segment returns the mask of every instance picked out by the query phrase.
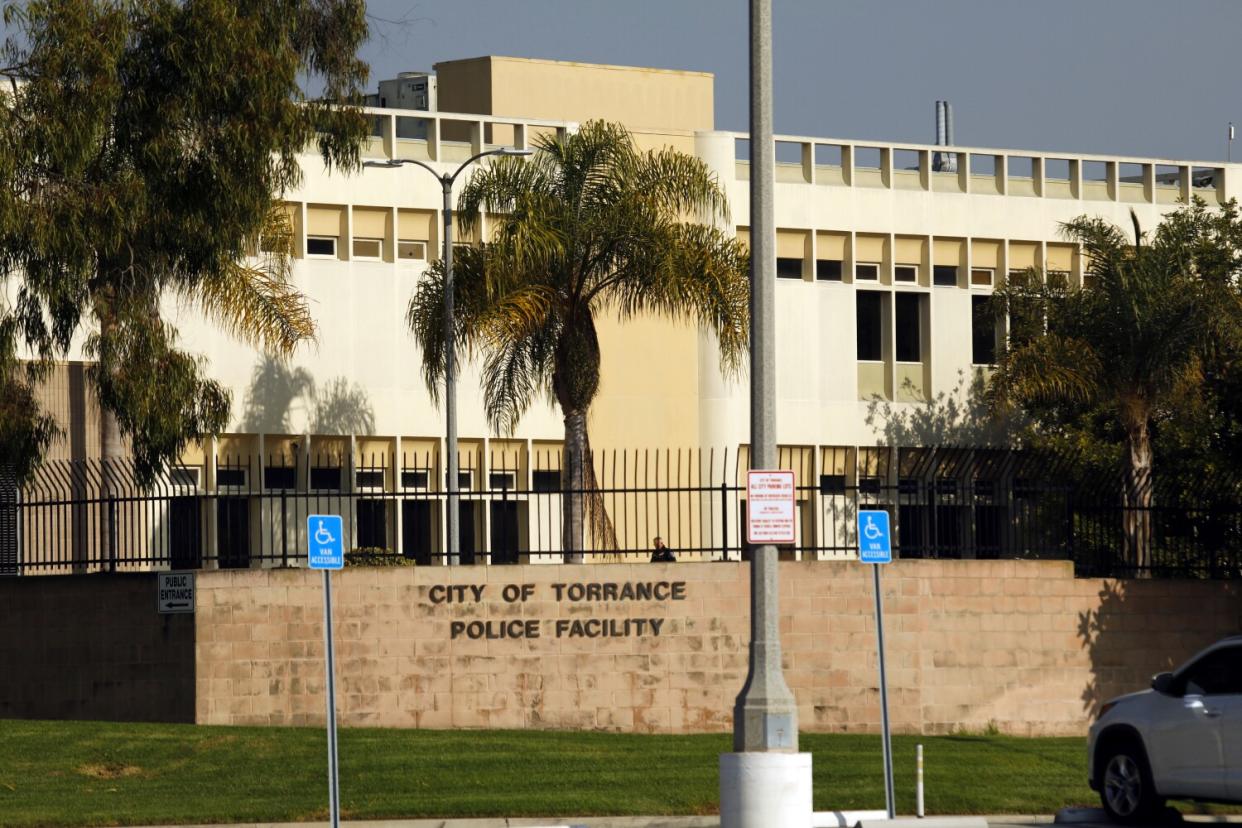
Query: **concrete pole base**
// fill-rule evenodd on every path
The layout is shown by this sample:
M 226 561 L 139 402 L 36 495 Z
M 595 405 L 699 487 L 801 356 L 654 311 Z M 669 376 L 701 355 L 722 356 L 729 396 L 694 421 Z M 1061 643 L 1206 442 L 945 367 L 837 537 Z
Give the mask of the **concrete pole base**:
M 775 753 L 745 752 L 721 754 L 719 763 L 721 828 L 811 828 L 813 819 L 812 788 L 812 758 L 810 753 Z

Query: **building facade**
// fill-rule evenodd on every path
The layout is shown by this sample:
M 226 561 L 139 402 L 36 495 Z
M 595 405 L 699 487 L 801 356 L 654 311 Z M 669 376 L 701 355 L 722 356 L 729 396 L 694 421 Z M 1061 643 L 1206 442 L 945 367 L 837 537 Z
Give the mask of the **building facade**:
M 1081 283 L 1084 265 L 1078 250 L 1057 235 L 1059 223 L 1087 213 L 1126 225 L 1133 210 L 1146 228 L 1191 196 L 1220 204 L 1242 191 L 1242 167 L 1218 163 L 778 136 L 776 142 L 778 429 L 783 461 L 807 487 L 877 480 L 893 486 L 929 445 L 991 445 L 998 440 L 976 397 L 1007 331 L 986 310 L 987 298 L 1009 275 L 1034 268 L 1048 277 Z M 227 496 L 229 492 L 375 493 L 359 523 L 379 526 L 354 545 L 427 552 L 443 549 L 441 502 L 427 495 L 442 490 L 443 414 L 426 390 L 418 351 L 403 319 L 418 279 L 441 247 L 440 183 L 416 166 L 328 173 L 316 155 L 305 155 L 303 185 L 286 195 L 294 230 L 294 281 L 310 302 L 319 337 L 285 363 L 224 337 L 190 310 L 173 310 L 184 343 L 210 360 L 211 372 L 234 392 L 231 431 L 189 453 L 173 484 L 218 496 L 200 521 L 202 543 L 219 559 L 225 546 L 252 542 L 275 513 L 271 500 Z M 496 57 L 438 63 L 434 77 L 420 73 L 429 109 L 372 108 L 374 131 L 363 152 L 367 160 L 415 159 L 447 172 L 477 152 L 500 147 L 526 148 L 596 117 L 623 122 L 642 148 L 671 146 L 700 158 L 719 178 L 729 198 L 731 230 L 748 239 L 748 137 L 714 129 L 713 80 L 709 74 Z M 602 388 L 590 414 L 591 441 L 598 451 L 694 448 L 698 475 L 724 455 L 723 471 L 735 484 L 744 468 L 749 427 L 746 377 L 722 375 L 715 344 L 706 332 L 657 318 L 620 323 L 601 319 Z M 493 434 L 485 421 L 476 363 L 465 361 L 459 383 L 462 485 L 476 494 L 555 488 L 563 426 L 555 406 L 537 401 L 513 434 Z M 494 497 L 468 514 L 470 544 L 486 556 L 503 536 L 525 552 L 544 547 L 531 533 L 559 531 L 555 513 L 537 521 L 520 504 L 497 509 Z M 62 458 L 85 459 L 98 451 L 96 416 L 78 367 L 69 365 L 47 400 L 70 426 L 56 450 Z M 826 538 L 840 521 L 809 496 L 798 515 L 810 546 L 835 556 Z M 636 531 L 621 548 L 644 548 L 649 539 Z M 622 471 L 623 483 L 640 483 L 636 462 Z

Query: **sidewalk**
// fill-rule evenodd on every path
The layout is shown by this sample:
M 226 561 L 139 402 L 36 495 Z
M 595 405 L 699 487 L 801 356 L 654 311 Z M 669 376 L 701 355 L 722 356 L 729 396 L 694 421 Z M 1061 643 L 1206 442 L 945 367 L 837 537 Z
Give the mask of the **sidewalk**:
M 558 818 L 488 818 L 342 821 L 341 825 L 350 828 L 573 828 L 578 825 L 582 828 L 719 828 L 719 817 L 715 815 L 702 816 L 657 816 Z M 1053 815 L 992 815 L 983 817 L 991 828 L 1026 828 L 1051 825 L 1055 821 Z M 1187 824 L 1198 826 L 1221 825 L 1242 825 L 1242 815 L 1187 815 L 1183 818 Z M 318 828 L 328 823 L 302 822 L 298 823 L 236 823 L 232 828 Z M 1091 828 L 1095 826 L 1118 828 L 1104 819 L 1097 821 L 1076 820 L 1071 823 L 1079 828 Z M 181 825 L 177 826 L 142 826 L 137 828 L 222 828 L 218 825 Z M 945 817 L 939 816 L 937 822 L 943 823 Z

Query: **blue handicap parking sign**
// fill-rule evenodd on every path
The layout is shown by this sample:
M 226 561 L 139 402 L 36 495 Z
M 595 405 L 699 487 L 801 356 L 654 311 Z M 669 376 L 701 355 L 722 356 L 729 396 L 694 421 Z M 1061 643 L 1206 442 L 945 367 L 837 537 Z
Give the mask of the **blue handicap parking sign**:
M 340 515 L 309 515 L 307 519 L 309 568 L 314 569 L 342 569 L 344 564 L 343 545 L 343 523 Z
M 882 510 L 859 510 L 858 515 L 858 526 L 860 561 L 866 563 L 891 563 L 892 557 L 889 512 Z

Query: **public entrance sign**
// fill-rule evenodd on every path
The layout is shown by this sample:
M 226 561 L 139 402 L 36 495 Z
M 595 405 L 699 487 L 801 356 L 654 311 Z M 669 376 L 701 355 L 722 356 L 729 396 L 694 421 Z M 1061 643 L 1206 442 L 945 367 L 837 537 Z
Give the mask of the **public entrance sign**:
M 160 572 L 157 577 L 157 602 L 158 612 L 162 614 L 195 613 L 195 587 L 194 572 Z
M 747 476 L 747 542 L 753 544 L 792 544 L 796 542 L 794 473 L 786 470 L 751 470 Z
M 889 512 L 882 510 L 859 510 L 858 515 L 858 524 L 860 561 L 864 563 L 885 564 L 892 562 L 892 554 Z
M 308 546 L 309 568 L 319 570 L 338 570 L 344 567 L 343 536 L 343 523 L 340 515 L 308 515 Z

